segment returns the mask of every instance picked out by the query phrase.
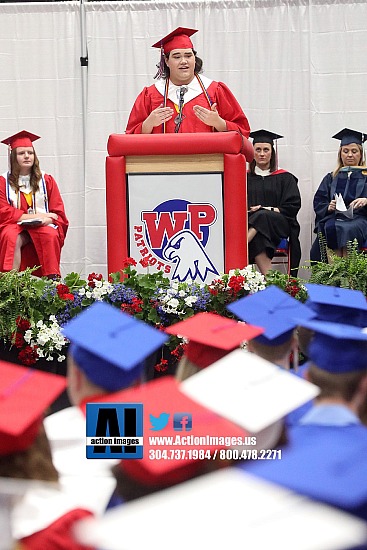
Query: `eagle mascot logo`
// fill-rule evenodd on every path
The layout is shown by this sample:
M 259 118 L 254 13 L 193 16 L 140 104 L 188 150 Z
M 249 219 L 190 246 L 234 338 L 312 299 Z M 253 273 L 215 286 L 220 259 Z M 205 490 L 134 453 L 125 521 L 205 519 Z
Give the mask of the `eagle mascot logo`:
M 203 283 L 209 272 L 219 275 L 217 270 L 206 253 L 200 242 L 193 233 L 188 230 L 182 230 L 174 235 L 168 242 L 163 251 L 163 256 L 166 260 L 175 264 L 175 268 L 171 278 L 180 282 L 190 279 L 194 281 L 199 277 Z

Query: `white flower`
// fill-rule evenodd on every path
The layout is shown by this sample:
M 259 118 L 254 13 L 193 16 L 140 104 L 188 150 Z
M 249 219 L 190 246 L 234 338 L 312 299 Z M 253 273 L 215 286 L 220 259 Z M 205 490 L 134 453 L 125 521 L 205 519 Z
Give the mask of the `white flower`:
M 32 329 L 29 329 L 25 331 L 24 335 L 24 339 L 27 344 L 29 344 L 32 338 Z
M 66 358 L 66 356 L 64 355 L 59 355 L 57 359 L 58 362 L 61 362 L 65 360 Z
M 79 295 L 82 296 L 86 294 L 86 290 L 83 286 L 83 288 L 80 288 L 78 292 Z
M 179 305 L 179 301 L 175 298 L 171 298 L 167 304 L 169 307 L 174 308 L 176 309 Z
M 195 303 L 197 302 L 198 298 L 197 296 L 187 296 L 184 301 L 186 305 L 190 307 L 191 306 Z

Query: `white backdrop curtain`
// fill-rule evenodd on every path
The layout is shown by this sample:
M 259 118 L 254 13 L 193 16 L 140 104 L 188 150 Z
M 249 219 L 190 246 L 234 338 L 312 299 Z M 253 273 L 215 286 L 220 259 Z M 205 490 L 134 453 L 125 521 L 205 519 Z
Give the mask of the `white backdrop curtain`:
M 307 263 L 312 238 L 313 220 L 312 197 L 322 177 L 335 166 L 338 143 L 330 137 L 345 126 L 367 132 L 367 104 L 364 98 L 366 75 L 365 57 L 367 6 L 365 1 L 317 0 L 185 1 L 175 2 L 86 2 L 85 38 L 89 61 L 86 80 L 86 109 L 83 113 L 82 90 L 82 71 L 79 60 L 82 41 L 78 2 L 15 4 L 0 4 L 0 89 L 2 121 L 0 139 L 25 128 L 43 137 L 36 145 L 42 168 L 54 175 L 61 188 L 71 225 L 62 256 L 62 272 L 77 271 L 85 275 L 94 270 L 107 276 L 105 189 L 105 163 L 107 138 L 112 133 L 123 133 L 133 101 L 144 86 L 152 83 L 159 52 L 150 45 L 178 26 L 200 29 L 193 38 L 198 54 L 204 61 L 204 74 L 226 83 L 233 91 L 248 117 L 252 129 L 265 128 L 285 136 L 278 143 L 279 166 L 297 175 L 303 204 L 299 216 L 303 254 L 302 263 Z M 0 161 L 6 170 L 6 150 L 5 146 Z M 86 129 L 85 151 L 83 139 L 83 123 Z

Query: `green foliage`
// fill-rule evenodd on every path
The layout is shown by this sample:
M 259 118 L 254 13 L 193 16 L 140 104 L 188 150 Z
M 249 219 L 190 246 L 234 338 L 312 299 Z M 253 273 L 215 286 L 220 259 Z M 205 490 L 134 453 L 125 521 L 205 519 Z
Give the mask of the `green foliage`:
M 362 291 L 367 296 L 367 255 L 359 251 L 357 241 L 347 243 L 347 255 L 343 257 L 336 256 L 334 253 L 329 254 L 329 263 L 321 262 L 313 262 L 310 268 L 311 270 L 310 282 L 323 285 L 330 285 L 345 288 L 349 288 Z

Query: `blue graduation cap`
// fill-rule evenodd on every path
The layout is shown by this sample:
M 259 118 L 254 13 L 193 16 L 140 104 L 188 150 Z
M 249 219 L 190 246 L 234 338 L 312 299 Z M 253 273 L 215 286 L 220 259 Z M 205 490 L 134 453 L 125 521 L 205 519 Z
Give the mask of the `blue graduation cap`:
M 226 308 L 242 320 L 265 329 L 264 333 L 256 338 L 257 342 L 272 346 L 280 345 L 290 338 L 300 319 L 312 319 L 316 314 L 303 304 L 288 294 L 277 287 L 272 285 L 254 294 L 245 297 L 227 306 Z
M 294 427 L 290 430 L 289 443 L 282 450 L 282 460 L 246 462 L 241 468 L 248 473 L 282 486 L 313 499 L 327 503 L 367 520 L 367 426 L 355 424 L 346 427 L 307 425 Z
M 345 128 L 333 136 L 334 139 L 340 140 L 340 146 L 348 145 L 354 143 L 361 145 L 367 140 L 367 134 L 354 130 L 347 128 Z
M 168 336 L 162 332 L 137 319 L 119 310 L 114 306 L 98 301 L 61 328 L 63 335 L 71 341 L 70 353 L 77 364 L 91 381 L 109 391 L 116 391 L 128 386 L 140 376 L 144 368 L 144 360 L 167 341 Z
M 316 320 L 314 319 L 309 321 L 300 319 L 298 324 L 315 332 L 310 342 L 308 349 L 308 357 L 319 368 L 335 374 L 367 370 L 367 329 L 363 329 L 357 326 Z
M 305 285 L 308 293 L 307 307 L 314 311 L 318 320 L 345 323 L 347 318 L 348 324 L 363 327 L 367 325 L 367 299 L 361 291 L 326 285 L 321 285 L 309 283 Z

